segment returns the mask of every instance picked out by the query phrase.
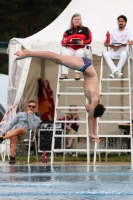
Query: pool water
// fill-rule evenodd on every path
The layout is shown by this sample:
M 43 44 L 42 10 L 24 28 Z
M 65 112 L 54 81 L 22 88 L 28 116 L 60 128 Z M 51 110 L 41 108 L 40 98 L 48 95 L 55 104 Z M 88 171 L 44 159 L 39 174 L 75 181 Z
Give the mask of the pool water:
M 23 199 L 31 200 L 43 200 L 41 199 L 50 200 L 111 200 L 133 200 L 133 168 L 130 166 L 78 166 L 71 165 L 61 166 L 27 166 L 12 165 L 8 166 L 0 166 L 0 200 L 25 200 Z

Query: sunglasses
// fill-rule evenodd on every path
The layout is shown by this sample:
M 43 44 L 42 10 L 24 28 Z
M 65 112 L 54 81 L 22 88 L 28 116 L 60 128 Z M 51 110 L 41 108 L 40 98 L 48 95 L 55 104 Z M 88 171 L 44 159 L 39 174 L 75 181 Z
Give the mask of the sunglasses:
M 28 105 L 29 108 L 34 108 L 32 109 L 36 108 L 36 106 Z

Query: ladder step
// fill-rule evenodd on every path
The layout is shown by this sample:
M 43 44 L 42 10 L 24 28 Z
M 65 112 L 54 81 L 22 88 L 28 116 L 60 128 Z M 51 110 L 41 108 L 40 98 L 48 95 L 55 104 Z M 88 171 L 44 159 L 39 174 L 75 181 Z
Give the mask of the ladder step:
M 113 93 L 109 92 L 103 92 L 99 95 L 129 95 L 129 92 L 111 92 Z
M 83 89 L 83 87 L 68 87 L 68 91 L 70 89 Z
M 65 110 L 61 111 L 57 111 L 57 112 L 65 114 L 70 113 L 70 111 L 68 109 L 67 111 Z M 81 111 L 77 110 L 79 111 L 73 111 L 76 113 L 85 113 L 85 111 Z
M 105 106 L 107 110 L 108 109 L 130 109 L 130 107 L 128 106 L 123 107 L 125 106 Z
M 99 133 L 98 137 L 108 137 L 106 138 L 110 137 L 119 138 L 120 137 L 121 138 L 125 138 L 132 137 L 132 135 L 100 135 Z
M 72 135 L 66 134 L 68 135 L 63 135 L 59 134 L 61 135 L 55 134 L 55 137 L 89 137 L 86 135 L 81 134 L 83 135 L 79 134 L 81 135 L 76 134 L 74 135 L 70 134 Z
M 55 121 L 55 123 L 74 123 L 75 121 L 69 120 L 59 120 Z M 77 120 L 76 119 L 76 123 L 86 123 L 88 121 L 84 120 Z
M 129 81 L 129 78 L 117 79 L 113 79 L 107 78 L 103 79 L 105 78 L 101 79 L 101 81 Z
M 115 120 L 117 121 L 111 120 L 106 121 L 108 120 L 99 120 L 98 123 L 112 123 L 123 124 L 127 124 L 131 122 L 129 121 L 121 121 Z
M 60 95 L 84 95 L 84 93 L 82 92 L 78 92 L 80 93 L 76 92 L 77 93 L 69 92 L 61 92 L 57 94 Z
M 87 149 L 54 149 L 53 152 L 87 152 Z
M 85 107 L 83 106 L 74 106 L 76 107 L 72 106 L 74 107 L 68 106 L 59 106 L 55 108 L 58 109 L 68 109 L 68 110 L 72 108 L 75 109 L 84 109 L 85 111 Z
M 60 80 L 59 78 L 59 81 L 69 82 L 74 81 L 74 82 L 76 81 L 78 80 L 73 79 L 66 79 Z M 79 82 L 84 81 L 84 79 L 80 79 L 80 81 L 79 79 L 78 82 L 81 81 Z
M 65 149 L 61 150 L 61 149 L 54 149 L 55 154 L 56 152 L 68 152 L 68 150 L 69 150 L 69 152 L 73 152 L 73 149 L 70 149 L 70 150 L 68 148 L 67 151 L 64 151 Z M 75 150 L 76 152 L 82 151 L 82 152 L 87 152 L 87 150 L 85 150 L 83 151 L 80 149 L 77 151 L 77 149 Z M 38 152 L 39 152 L 41 153 L 44 152 L 44 150 L 38 150 Z M 51 153 L 51 150 L 46 150 L 47 153 Z M 90 149 L 90 151 L 94 151 L 94 149 Z M 56 151 L 57 150 L 57 151 Z M 71 150 L 71 151 L 70 151 Z
M 129 90 L 129 87 L 109 87 L 110 90 L 115 89 L 128 90 Z
M 96 149 L 96 152 L 131 152 L 131 149 Z

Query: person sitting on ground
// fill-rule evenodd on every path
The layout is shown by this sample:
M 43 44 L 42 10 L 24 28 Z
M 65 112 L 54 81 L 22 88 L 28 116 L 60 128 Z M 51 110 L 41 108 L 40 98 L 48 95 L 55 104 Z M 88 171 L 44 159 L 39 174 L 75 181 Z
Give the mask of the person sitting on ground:
M 80 119 L 77 112 L 78 111 L 77 108 L 73 108 L 69 109 L 69 111 L 70 113 L 62 115 L 59 120 L 66 120 L 75 121 L 72 123 L 67 123 L 65 124 L 66 132 L 69 136 L 70 134 L 70 137 L 68 138 L 67 139 L 67 148 L 70 149 L 77 149 L 78 142 L 78 138 L 76 137 L 71 137 L 71 134 L 72 135 L 73 135 L 77 134 L 79 127 L 79 122 L 75 122 L 77 121 L 81 120 Z M 72 152 L 72 157 L 76 157 L 76 153 L 74 152 Z M 76 105 L 69 105 L 72 107 L 76 107 Z
M 82 57 L 86 57 L 85 52 L 86 54 L 85 48 L 84 50 L 85 44 L 90 44 L 92 40 L 92 35 L 90 29 L 82 25 L 81 15 L 79 13 L 75 13 L 72 17 L 70 23 L 70 27 L 69 29 L 65 31 L 61 44 L 67 48 L 63 48 L 62 56 L 63 55 L 69 56 Z M 61 67 L 62 74 L 60 78 L 61 79 L 67 79 L 68 77 L 68 68 L 66 68 L 63 64 Z M 75 80 L 80 80 L 80 72 L 76 70 L 75 71 Z
M 84 80 L 83 85 L 84 93 L 86 97 L 88 100 L 88 104 L 85 105 L 86 111 L 89 113 L 88 118 L 88 123 L 90 132 L 90 136 L 94 142 L 100 142 L 100 140 L 97 134 L 97 122 L 96 118 L 102 116 L 106 109 L 101 103 L 100 105 L 100 97 L 99 86 L 98 77 L 96 72 L 89 58 L 84 57 L 80 58 L 81 57 L 68 56 L 64 56 L 48 51 L 33 51 L 26 49 L 22 51 L 18 51 L 13 54 L 16 55 L 15 61 L 23 59 L 30 57 L 35 57 L 43 59 L 50 60 L 58 64 L 62 64 L 71 69 L 76 70 L 83 72 Z M 2 138 L 0 138 L 0 139 L 4 139 Z
M 110 40 L 111 44 L 107 44 L 105 45 L 111 47 L 111 49 L 105 53 L 103 53 L 103 56 L 112 73 L 108 76 L 111 78 L 122 78 L 123 74 L 124 73 L 121 73 L 122 68 L 124 65 L 127 59 L 128 54 L 127 56 L 126 45 L 128 44 L 132 45 L 133 43 L 133 33 L 127 28 L 126 27 L 127 20 L 126 16 L 122 15 L 121 15 L 117 18 L 118 24 L 118 28 L 112 30 L 112 31 L 110 35 Z M 120 57 L 120 59 L 116 68 L 115 64 L 112 60 L 113 57 Z
M 1 134 L 4 136 L 0 137 L 0 142 L 1 144 L 3 140 L 10 139 L 10 153 L 11 153 L 10 157 L 9 164 L 14 164 L 15 162 L 15 158 L 16 152 L 17 142 L 19 138 L 20 137 L 24 135 L 27 131 L 32 130 L 33 130 L 38 127 L 39 123 L 41 122 L 39 116 L 38 118 L 35 114 L 36 102 L 33 100 L 29 100 L 31 101 L 28 101 L 27 107 L 25 112 L 20 112 L 16 114 L 16 115 L 9 125 L 5 128 L 3 133 Z

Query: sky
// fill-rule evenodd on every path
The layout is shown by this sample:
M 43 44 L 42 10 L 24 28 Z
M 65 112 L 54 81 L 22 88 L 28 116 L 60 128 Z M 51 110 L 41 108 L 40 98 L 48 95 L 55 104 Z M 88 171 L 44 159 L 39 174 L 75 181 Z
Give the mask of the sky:
M 0 103 L 5 109 L 6 111 L 7 107 L 7 94 L 8 80 L 8 76 L 6 75 L 0 74 Z

